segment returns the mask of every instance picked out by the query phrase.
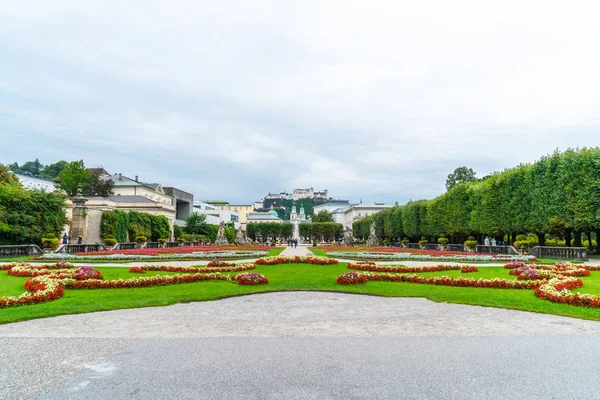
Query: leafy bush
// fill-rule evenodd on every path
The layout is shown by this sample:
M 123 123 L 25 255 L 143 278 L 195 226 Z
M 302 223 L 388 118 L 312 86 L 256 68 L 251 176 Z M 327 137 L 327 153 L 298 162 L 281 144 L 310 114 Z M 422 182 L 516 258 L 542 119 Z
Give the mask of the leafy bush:
M 43 248 L 50 249 L 55 249 L 58 247 L 59 243 L 59 239 L 50 237 L 44 237 L 46 238 L 42 238 L 42 244 Z
M 441 238 L 437 238 L 439 239 L 437 240 L 439 244 L 447 244 L 449 241 L 449 239 L 445 237 L 439 237 Z
M 158 238 L 158 240 L 157 240 L 160 244 L 164 245 L 167 241 L 167 239 L 165 238 Z
M 147 241 L 147 237 L 145 236 L 138 236 L 135 238 L 135 242 L 140 243 L 148 242 Z
M 104 241 L 105 245 L 109 247 L 113 247 L 117 242 L 116 238 L 112 237 L 107 237 L 103 239 L 105 240 Z
M 58 234 L 67 223 L 65 196 L 55 192 L 46 192 L 38 190 L 24 190 L 20 183 L 8 178 L 0 182 L 0 245 L 42 244 L 42 239 L 48 233 Z
M 428 241 L 426 239 L 422 238 L 423 239 L 419 241 L 418 244 L 422 247 L 423 247 L 428 244 Z
M 464 244 L 467 248 L 472 249 L 476 247 L 477 243 L 477 241 L 475 240 L 468 240 L 464 242 Z

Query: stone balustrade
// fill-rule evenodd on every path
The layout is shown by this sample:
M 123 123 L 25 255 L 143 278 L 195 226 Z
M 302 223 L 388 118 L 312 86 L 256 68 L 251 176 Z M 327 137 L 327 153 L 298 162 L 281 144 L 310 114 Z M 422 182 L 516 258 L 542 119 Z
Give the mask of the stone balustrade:
M 446 247 L 447 250 L 450 251 L 465 252 L 466 250 L 464 245 L 462 244 L 447 244 Z
M 583 247 L 558 247 L 540 246 L 536 246 L 528 253 L 538 258 L 566 259 L 581 260 L 587 260 L 587 248 Z
M 7 257 L 5 258 L 13 257 L 36 256 L 41 256 L 44 252 L 36 245 L 4 245 L 0 247 L 0 257 Z
M 64 244 L 59 247 L 56 251 L 56 253 L 65 253 L 72 254 L 79 253 L 94 252 L 107 250 L 106 249 L 104 244 Z
M 440 250 L 440 246 L 441 245 L 437 244 L 430 243 L 425 245 L 425 250 Z
M 519 252 L 512 246 L 496 246 L 476 245 L 476 253 L 481 254 L 507 255 L 519 255 Z

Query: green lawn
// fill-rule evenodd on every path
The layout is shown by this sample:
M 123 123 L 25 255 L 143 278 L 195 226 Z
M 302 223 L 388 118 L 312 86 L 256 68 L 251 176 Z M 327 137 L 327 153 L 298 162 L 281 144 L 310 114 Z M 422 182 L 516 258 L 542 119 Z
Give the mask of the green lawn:
M 169 305 L 180 302 L 213 300 L 230 296 L 273 291 L 305 290 L 335 291 L 395 297 L 424 297 L 434 301 L 478 305 L 522 310 L 596 320 L 600 320 L 600 309 L 582 308 L 540 300 L 534 295 L 533 290 L 514 290 L 450 287 L 408 283 L 384 282 L 369 282 L 365 285 L 337 286 L 336 279 L 339 274 L 348 271 L 346 263 L 336 265 L 320 266 L 301 264 L 288 264 L 272 266 L 260 266 L 252 272 L 262 273 L 269 278 L 269 284 L 264 286 L 239 286 L 236 282 L 213 281 L 145 288 L 126 289 L 66 290 L 64 297 L 56 301 L 40 304 L 0 310 L 0 323 L 5 323 L 50 316 L 127 308 Z M 458 271 L 447 271 L 422 274 L 429 276 L 465 276 L 489 278 L 500 277 L 514 280 L 503 267 L 485 267 L 476 273 L 462 274 Z M 6 271 L 0 271 L 0 296 L 12 295 L 17 296 L 24 292 L 23 285 L 27 278 L 19 278 L 8 276 Z M 141 275 L 129 273 L 126 267 L 98 267 L 106 279 L 128 278 Z M 600 272 L 593 272 L 590 277 L 583 278 L 584 286 L 579 292 L 600 295 Z M 172 274 L 164 272 L 148 272 L 145 276 Z

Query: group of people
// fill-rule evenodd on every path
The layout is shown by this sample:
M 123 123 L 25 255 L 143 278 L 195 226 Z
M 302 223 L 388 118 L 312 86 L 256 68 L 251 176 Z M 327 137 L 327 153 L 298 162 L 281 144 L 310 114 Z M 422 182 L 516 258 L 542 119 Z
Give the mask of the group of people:
M 487 235 L 484 240 L 484 245 L 487 246 L 501 246 L 505 245 L 505 243 L 501 241 L 497 241 L 496 238 L 492 237 L 491 241 Z
M 296 239 L 289 239 L 288 242 L 288 246 L 292 247 L 293 248 L 297 248 L 298 244 L 298 240 Z
M 62 244 L 69 244 L 71 243 L 71 239 L 69 235 L 66 233 L 65 232 L 62 238 Z M 77 240 L 77 244 L 82 244 L 82 237 L 83 236 L 79 235 Z

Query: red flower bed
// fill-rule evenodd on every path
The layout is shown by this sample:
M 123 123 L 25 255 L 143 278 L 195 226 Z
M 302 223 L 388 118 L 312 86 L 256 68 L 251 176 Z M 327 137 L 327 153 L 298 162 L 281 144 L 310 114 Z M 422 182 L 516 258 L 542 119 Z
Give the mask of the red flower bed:
M 459 266 L 452 266 L 448 265 L 432 266 L 413 267 L 403 266 L 383 266 L 385 265 L 378 266 L 373 262 L 368 261 L 364 262 L 352 262 L 348 264 L 348 269 L 368 271 L 379 272 L 406 273 L 411 273 L 432 272 L 452 270 L 458 270 L 462 268 Z M 474 270 L 469 272 L 475 272 Z
M 403 248 L 387 247 L 349 246 L 324 246 L 321 248 L 327 252 L 339 251 L 343 252 L 346 251 L 359 251 L 373 253 L 409 253 L 417 255 L 444 256 L 459 255 L 473 255 L 472 253 L 452 251 L 428 250 Z
M 198 281 L 219 280 L 229 280 L 227 276 L 212 274 L 181 274 L 183 275 L 163 276 L 143 277 L 124 280 L 114 280 L 110 281 L 94 280 L 76 281 L 65 283 L 65 288 L 76 289 L 102 289 L 125 288 L 130 288 L 156 286 L 168 285 L 184 283 L 189 283 Z
M 338 260 L 330 258 L 324 257 L 302 256 L 275 256 L 269 257 L 261 258 L 255 261 L 255 265 L 273 265 L 291 263 L 322 265 L 329 265 L 338 264 Z
M 520 281 L 508 280 L 497 278 L 492 280 L 486 279 L 478 279 L 458 277 L 425 277 L 417 275 L 401 275 L 379 274 L 371 274 L 366 276 L 368 280 L 382 281 L 403 282 L 449 286 L 470 287 L 509 289 L 534 289 L 544 282 L 542 281 Z
M 230 262 L 219 260 L 216 260 L 208 262 L 207 267 L 232 267 L 236 266 L 236 263 L 234 262 Z
M 348 285 L 351 284 L 366 284 L 367 279 L 365 275 L 363 274 L 358 273 L 354 272 L 348 272 L 338 276 L 337 281 L 338 284 Z
M 0 309 L 4 308 L 27 305 L 34 304 L 38 304 L 44 302 L 52 301 L 60 298 L 64 295 L 64 291 L 61 285 L 48 281 L 44 282 L 34 278 L 27 280 L 24 286 L 27 291 L 26 293 L 18 297 L 6 297 L 0 298 Z
M 238 284 L 241 285 L 259 285 L 268 284 L 268 279 L 263 275 L 261 274 L 247 273 L 246 274 L 242 274 L 238 275 L 237 280 Z
M 147 271 L 181 272 L 184 273 L 203 273 L 226 272 L 232 272 L 250 270 L 257 268 L 252 264 L 232 264 L 232 266 L 214 267 L 205 267 L 201 268 L 195 267 L 167 266 L 157 266 L 149 265 L 138 267 L 131 267 L 128 272 L 135 273 L 144 273 Z
M 118 254 L 141 255 L 145 255 L 154 256 L 162 254 L 186 254 L 194 252 L 204 252 L 227 251 L 269 251 L 279 247 L 263 246 L 189 246 L 187 247 L 166 248 L 146 249 L 116 250 L 108 250 L 95 252 L 77 253 L 77 255 L 105 255 Z
M 460 267 L 461 274 L 462 273 L 467 273 L 478 272 L 478 268 L 475 266 L 462 266 L 464 267 Z

